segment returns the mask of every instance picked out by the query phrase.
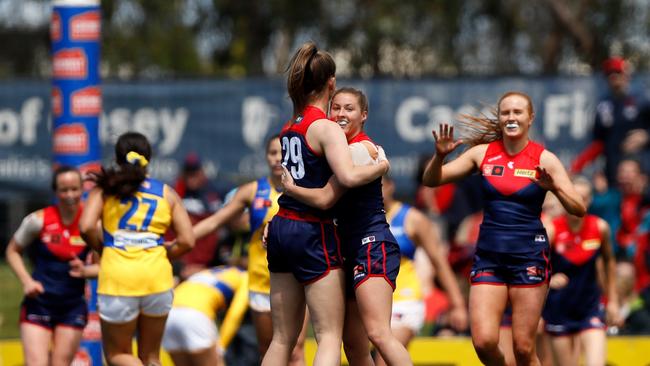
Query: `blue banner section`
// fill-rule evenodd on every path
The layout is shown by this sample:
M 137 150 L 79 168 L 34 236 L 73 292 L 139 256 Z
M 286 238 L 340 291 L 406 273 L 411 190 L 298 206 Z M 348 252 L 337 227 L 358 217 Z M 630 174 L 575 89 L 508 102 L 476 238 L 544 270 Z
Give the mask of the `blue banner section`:
M 99 120 L 102 109 L 102 100 L 99 75 L 101 20 L 99 1 L 89 0 L 76 2 L 62 1 L 54 1 L 50 32 L 52 47 L 52 84 L 50 98 L 50 112 L 53 122 L 52 129 L 48 134 L 51 138 L 53 159 L 54 163 L 78 167 L 84 173 L 90 170 L 97 170 L 101 161 L 101 145 L 99 139 Z M 101 333 L 96 304 L 96 281 L 91 279 L 87 296 L 89 304 L 88 324 L 84 329 L 82 342 L 73 362 L 74 365 L 102 365 Z
M 199 154 L 211 179 L 224 189 L 268 173 L 263 153 L 265 140 L 278 132 L 291 113 L 291 106 L 283 79 L 273 80 L 142 82 L 138 83 L 104 83 L 103 88 L 103 105 L 99 126 L 99 136 L 104 162 L 109 163 L 113 155 L 113 144 L 121 133 L 135 129 L 147 135 L 155 149 L 151 175 L 171 183 L 178 173 L 184 156 L 192 151 Z M 391 168 L 401 194 L 413 193 L 418 159 L 422 154 L 430 155 L 434 150 L 431 130 L 440 122 L 454 120 L 458 113 L 472 113 L 495 103 L 500 94 L 508 90 L 521 90 L 530 94 L 535 104 L 534 138 L 543 143 L 566 163 L 591 140 L 591 129 L 597 99 L 607 89 L 603 79 L 594 77 L 522 78 L 401 81 L 387 80 L 365 81 L 338 81 L 338 86 L 354 86 L 362 89 L 369 95 L 370 111 L 366 129 L 371 137 L 384 147 L 391 160 Z M 27 81 L 16 81 L 0 84 L 0 183 L 5 194 L 23 190 L 47 190 L 50 177 L 51 130 L 47 119 L 53 111 L 48 102 L 50 86 L 46 83 Z M 650 75 L 635 75 L 634 90 L 650 90 Z
M 55 5 L 53 9 L 51 27 L 53 80 L 51 94 L 51 114 L 53 118 L 52 147 L 54 162 L 79 167 L 83 171 L 96 168 L 101 159 L 101 149 L 98 126 L 102 107 L 99 75 L 101 18 L 99 4 L 92 6 L 73 6 Z

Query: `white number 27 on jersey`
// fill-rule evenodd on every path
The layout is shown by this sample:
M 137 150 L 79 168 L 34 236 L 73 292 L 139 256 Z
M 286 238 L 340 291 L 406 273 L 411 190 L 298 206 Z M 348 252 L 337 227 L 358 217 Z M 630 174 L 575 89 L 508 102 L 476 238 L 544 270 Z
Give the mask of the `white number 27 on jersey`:
M 303 178 L 305 174 L 304 162 L 302 156 L 300 139 L 295 136 L 289 139 L 286 135 L 282 139 L 283 161 L 283 165 L 289 169 L 291 173 L 293 178 L 296 180 Z M 289 159 L 291 159 L 291 164 L 289 164 Z

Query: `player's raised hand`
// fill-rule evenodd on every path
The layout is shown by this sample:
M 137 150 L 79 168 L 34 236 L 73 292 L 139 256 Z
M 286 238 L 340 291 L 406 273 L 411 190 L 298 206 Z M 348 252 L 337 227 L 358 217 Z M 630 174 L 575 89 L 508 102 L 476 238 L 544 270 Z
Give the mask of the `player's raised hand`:
M 548 172 L 545 168 L 540 166 L 535 167 L 537 173 L 535 177 L 531 177 L 531 181 L 532 180 L 542 188 L 549 191 L 554 191 L 556 188 L 556 186 L 552 176 Z
M 450 153 L 455 149 L 461 144 L 462 144 L 462 140 L 454 140 L 453 133 L 454 127 L 446 123 L 441 123 L 439 126 L 439 130 L 437 134 L 435 129 L 431 131 L 436 141 L 435 146 L 437 155 L 445 156 Z

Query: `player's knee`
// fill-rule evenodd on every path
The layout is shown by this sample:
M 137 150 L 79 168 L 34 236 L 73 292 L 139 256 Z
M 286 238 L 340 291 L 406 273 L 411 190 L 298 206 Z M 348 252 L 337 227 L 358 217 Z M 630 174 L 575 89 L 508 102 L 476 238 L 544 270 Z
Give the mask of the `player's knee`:
M 530 360 L 534 355 L 534 341 L 525 339 L 526 340 L 516 340 L 513 345 L 513 349 L 515 356 L 519 363 Z
M 498 339 L 494 337 L 488 336 L 483 336 L 477 335 L 479 336 L 473 336 L 472 341 L 475 349 L 479 356 L 484 355 L 491 355 L 498 352 Z
M 376 327 L 376 328 L 368 329 L 368 338 L 375 347 L 380 348 L 385 344 L 391 340 L 393 336 L 389 328 Z
M 61 354 L 53 353 L 52 355 L 51 366 L 68 366 L 72 363 L 74 356 L 74 354 L 67 353 L 65 354 Z M 26 364 L 30 365 L 32 364 L 28 363 Z
M 25 355 L 25 363 L 26 365 L 47 366 L 49 363 L 48 356 L 48 352 L 27 352 Z

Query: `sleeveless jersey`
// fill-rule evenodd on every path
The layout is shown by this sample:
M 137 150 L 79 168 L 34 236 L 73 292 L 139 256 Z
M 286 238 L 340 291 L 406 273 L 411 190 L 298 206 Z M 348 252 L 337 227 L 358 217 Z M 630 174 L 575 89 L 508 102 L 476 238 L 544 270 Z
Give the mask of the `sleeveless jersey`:
M 391 207 L 387 213 L 386 217 L 390 225 L 390 229 L 400 247 L 401 257 L 399 273 L 396 280 L 396 288 L 393 294 L 393 302 L 404 301 L 421 301 L 423 297 L 422 291 L 419 279 L 416 272 L 413 260 L 414 258 L 416 247 L 407 235 L 404 229 L 404 223 L 406 215 L 411 208 L 409 205 L 398 202 Z
M 478 248 L 494 252 L 527 253 L 539 251 L 548 247 L 548 242 L 545 230 L 540 219 L 542 204 L 545 198 L 546 192 L 529 178 L 536 176 L 535 167 L 539 165 L 540 157 L 545 148 L 531 140 L 521 152 L 511 157 L 505 150 L 502 141 L 498 140 L 488 144 L 487 150 L 480 166 L 483 195 L 485 199 L 484 216 L 479 235 Z
M 258 292 L 267 294 L 270 293 L 270 278 L 266 250 L 262 244 L 262 236 L 265 225 L 273 218 L 278 211 L 278 198 L 281 194 L 273 186 L 268 178 L 265 177 L 258 180 L 251 206 L 249 209 L 250 227 L 252 234 L 249 247 L 248 262 L 249 286 L 250 291 Z
M 229 307 L 234 298 L 236 293 L 241 290 L 246 291 L 248 276 L 245 272 L 235 267 L 225 266 L 219 266 L 196 273 L 191 276 L 185 281 L 181 283 L 175 288 L 173 306 L 178 307 L 192 308 L 201 312 L 210 318 L 214 320 L 218 311 Z
M 355 238 L 369 234 L 376 235 L 376 242 L 387 240 L 394 241 L 394 238 L 384 238 L 384 232 L 389 232 L 383 203 L 381 177 L 369 183 L 358 187 L 349 189 L 339 200 L 334 208 L 337 221 L 337 230 L 342 238 Z M 364 141 L 373 142 L 364 132 L 361 132 L 347 143 L 351 144 Z
M 33 278 L 42 283 L 45 293 L 39 297 L 47 298 L 52 297 L 57 299 L 78 298 L 84 296 L 85 284 L 85 279 L 79 278 L 74 278 L 69 275 L 70 267 L 68 262 L 76 256 L 84 260 L 89 250 L 80 235 L 78 223 L 83 208 L 79 208 L 78 212 L 72 223 L 68 226 L 64 225 L 58 210 L 56 206 L 50 206 L 43 209 L 43 225 L 36 243 L 30 247 L 34 262 Z
M 107 295 L 124 296 L 143 296 L 163 292 L 173 287 L 172 269 L 163 242 L 163 236 L 171 223 L 171 209 L 164 192 L 165 183 L 148 177 L 133 196 L 122 199 L 112 196 L 105 197 L 102 218 L 104 243 L 98 280 L 98 293 Z
M 321 156 L 312 150 L 307 141 L 306 134 L 310 125 L 317 120 L 326 118 L 325 113 L 316 107 L 307 106 L 302 114 L 293 121 L 287 122 L 280 135 L 280 139 L 282 147 L 282 164 L 290 171 L 296 185 L 308 188 L 322 188 L 330 178 L 332 173 L 325 156 Z M 307 213 L 318 217 L 329 218 L 332 213 L 311 207 L 287 195 L 282 195 L 279 199 L 279 206 L 294 211 Z
M 551 260 L 553 273 L 564 273 L 569 279 L 568 285 L 561 289 L 550 289 L 545 308 L 545 314 L 553 313 L 568 314 L 570 318 L 575 318 L 577 314 L 589 313 L 598 309 L 601 297 L 601 290 L 598 284 L 596 262 L 601 253 L 601 235 L 598 226 L 598 217 L 594 215 L 586 215 L 583 220 L 583 224 L 579 231 L 574 233 L 569 227 L 566 215 L 554 220 L 555 234 L 553 242 Z

